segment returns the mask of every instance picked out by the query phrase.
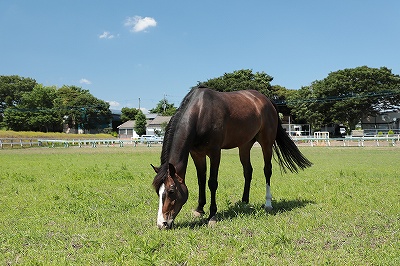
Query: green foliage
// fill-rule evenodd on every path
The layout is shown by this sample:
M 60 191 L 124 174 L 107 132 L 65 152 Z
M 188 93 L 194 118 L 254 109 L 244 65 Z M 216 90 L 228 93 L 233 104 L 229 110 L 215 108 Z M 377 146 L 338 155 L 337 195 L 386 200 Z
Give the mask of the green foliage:
M 163 116 L 172 116 L 176 113 L 177 109 L 174 105 L 173 103 L 169 103 L 167 99 L 163 98 L 165 99 L 160 100 L 156 107 L 150 110 L 149 112 L 152 113 L 159 114 Z
M 400 187 L 398 162 L 400 154 L 398 148 L 342 148 L 308 147 L 301 150 L 315 165 L 300 174 L 283 174 L 277 169 L 272 176 L 273 211 L 266 214 L 262 208 L 265 198 L 265 181 L 263 177 L 263 162 L 261 148 L 254 147 L 252 153 L 254 175 L 250 198 L 251 204 L 238 203 L 243 189 L 243 178 L 237 149 L 222 152 L 217 199 L 219 211 L 216 227 L 208 228 L 203 219 L 193 218 L 191 212 L 197 203 L 197 186 L 196 171 L 193 164 L 189 159 L 186 182 L 190 192 L 188 201 L 176 219 L 176 229 L 161 232 L 156 225 L 158 198 L 150 186 L 154 173 L 149 164 L 158 162 L 161 149 L 156 147 L 103 148 L 74 148 L 5 150 L 0 153 L 0 198 L 0 264 L 7 265 L 251 265 L 400 265 L 400 225 L 398 192 Z
M 146 123 L 147 125 L 146 117 L 140 109 L 135 117 L 135 124 L 134 129 L 138 135 L 141 135 L 146 134 Z
M 253 73 L 251 69 L 244 69 L 240 70 L 237 70 L 231 73 L 224 73 L 223 76 L 207 80 L 206 82 L 202 82 L 198 85 L 209 87 L 218 91 L 228 91 L 247 90 L 251 89 L 259 91 L 267 96 L 271 97 L 272 95 L 271 89 L 272 87 L 270 83 L 274 78 L 263 72 L 259 72 Z
M 3 121 L 3 115 L 6 108 L 13 107 L 19 103 L 24 93 L 32 91 L 36 84 L 37 84 L 35 80 L 30 78 L 26 78 L 20 77 L 16 75 L 8 76 L 4 76 L 0 75 L 0 127 L 4 126 Z
M 14 108 L 10 107 L 5 110 L 4 118 L 5 122 L 10 129 L 23 131 L 24 130 L 42 131 L 46 132 L 51 131 L 62 131 L 62 118 L 59 112 L 54 107 L 54 102 L 57 96 L 57 91 L 56 87 L 46 87 L 37 83 L 31 92 L 26 92 L 22 95 L 20 103 Z
M 289 107 L 286 104 L 286 99 L 295 92 L 293 90 L 289 90 L 284 87 L 277 85 L 272 86 L 270 83 L 274 78 L 264 72 L 259 72 L 253 73 L 253 71 L 249 69 L 244 69 L 240 70 L 237 70 L 231 73 L 225 73 L 223 76 L 207 80 L 206 82 L 201 82 L 197 85 L 199 85 L 211 88 L 218 91 L 225 91 L 225 92 L 241 90 L 256 90 L 262 93 L 277 103 L 279 107 L 279 111 L 285 115 L 289 115 L 291 111 Z
M 395 107 L 400 105 L 400 76 L 392 74 L 391 70 L 385 67 L 377 68 L 370 68 L 366 66 L 350 69 L 345 69 L 330 73 L 325 79 L 315 81 L 309 86 L 301 88 L 298 92 L 290 97 L 289 105 L 297 116 L 310 122 L 315 129 L 323 125 L 332 123 L 343 124 L 350 129 L 354 129 L 356 124 L 364 117 L 370 115 L 375 115 L 381 110 Z
M 130 120 L 135 120 L 135 117 L 138 113 L 139 109 L 133 108 L 123 107 L 121 110 L 121 120 L 123 123 Z
M 79 128 L 88 130 L 93 129 L 97 129 L 99 126 L 108 124 L 111 117 L 111 112 L 109 109 L 109 104 L 102 100 L 96 98 L 87 91 L 75 86 L 64 86 L 57 90 L 57 98 L 55 101 L 55 105 L 60 111 L 70 128 L 78 129 Z
M 19 103 L 24 93 L 27 92 L 32 91 L 36 84 L 37 84 L 35 80 L 30 78 L 25 78 L 15 75 L 11 76 L 0 76 L 0 114 L 8 107 L 14 106 Z
M 0 76 L 0 125 L 12 130 L 25 131 L 62 131 L 62 125 L 64 121 L 68 124 L 70 128 L 79 128 L 88 130 L 102 128 L 107 126 L 111 117 L 111 112 L 109 109 L 109 104 L 96 98 L 87 91 L 75 86 L 64 86 L 58 89 L 53 86 L 47 87 L 40 84 L 37 84 L 35 80 L 28 78 L 21 78 L 18 76 Z

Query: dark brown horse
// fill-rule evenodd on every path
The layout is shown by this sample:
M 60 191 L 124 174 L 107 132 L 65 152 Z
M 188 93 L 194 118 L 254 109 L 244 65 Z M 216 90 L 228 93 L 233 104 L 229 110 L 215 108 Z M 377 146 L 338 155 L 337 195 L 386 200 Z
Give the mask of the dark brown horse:
M 311 166 L 311 162 L 304 157 L 282 127 L 275 105 L 265 96 L 257 91 L 247 90 L 232 92 L 219 92 L 206 88 L 194 88 L 184 98 L 177 112 L 167 126 L 161 155 L 161 167 L 153 167 L 157 174 L 152 184 L 159 195 L 159 206 L 157 224 L 160 229 L 167 229 L 172 227 L 175 218 L 188 198 L 188 190 L 185 184 L 185 177 L 189 154 L 193 159 L 197 172 L 199 191 L 198 205 L 194 213 L 199 215 L 204 214 L 204 206 L 206 202 L 206 155 L 210 160 L 210 173 L 208 184 L 211 194 L 209 222 L 214 222 L 217 209 L 216 200 L 217 180 L 221 154 L 221 149 L 239 148 L 239 154 L 245 178 L 242 201 L 248 204 L 250 185 L 253 171 L 250 160 L 250 150 L 256 141 L 261 145 L 265 164 L 264 173 L 266 180 L 266 198 L 265 209 L 272 209 L 270 187 L 270 178 L 272 174 L 271 158 L 275 149 L 277 160 L 282 168 L 286 167 L 293 172 Z

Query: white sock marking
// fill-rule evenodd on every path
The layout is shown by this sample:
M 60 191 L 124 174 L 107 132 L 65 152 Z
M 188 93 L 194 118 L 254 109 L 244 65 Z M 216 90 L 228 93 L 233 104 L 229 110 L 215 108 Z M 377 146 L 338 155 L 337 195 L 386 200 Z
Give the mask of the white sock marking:
M 266 199 L 265 208 L 270 210 L 270 209 L 274 208 L 272 206 L 272 196 L 270 191 L 270 187 L 268 184 L 266 187 Z

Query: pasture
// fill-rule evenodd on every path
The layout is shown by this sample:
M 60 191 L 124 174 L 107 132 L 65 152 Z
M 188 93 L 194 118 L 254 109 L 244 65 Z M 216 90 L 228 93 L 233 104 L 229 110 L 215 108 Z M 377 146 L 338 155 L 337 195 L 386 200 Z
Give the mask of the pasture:
M 240 204 L 244 182 L 237 149 L 223 151 L 219 175 L 219 187 L 217 192 L 218 222 L 214 227 L 208 227 L 204 220 L 192 217 L 191 212 L 197 205 L 197 183 L 193 162 L 189 160 L 186 182 L 189 189 L 189 199 L 178 216 L 173 230 L 159 230 L 156 225 L 158 197 L 150 185 L 155 174 L 149 163 L 158 165 L 161 147 L 39 148 L 0 150 L 0 265 L 250 265 L 400 265 L 400 151 L 399 147 L 366 147 L 362 148 L 324 147 L 302 147 L 301 150 L 315 165 L 299 174 L 281 173 L 275 161 L 271 183 L 274 210 L 266 214 L 262 207 L 265 200 L 265 183 L 262 171 L 262 155 L 259 147 L 253 147 L 252 154 L 254 176 L 251 188 L 249 205 Z

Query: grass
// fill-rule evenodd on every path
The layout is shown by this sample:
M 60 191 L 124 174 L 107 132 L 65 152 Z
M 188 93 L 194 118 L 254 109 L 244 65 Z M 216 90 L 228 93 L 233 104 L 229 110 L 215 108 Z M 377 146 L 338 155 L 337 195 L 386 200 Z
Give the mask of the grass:
M 243 184 L 242 172 L 236 150 L 223 151 L 217 196 L 219 222 L 212 228 L 208 227 L 203 219 L 195 219 L 190 215 L 197 202 L 197 184 L 193 162 L 188 165 L 187 183 L 190 193 L 188 201 L 177 218 L 175 230 L 159 231 L 156 226 L 158 199 L 150 184 L 154 175 L 150 165 L 159 163 L 160 147 L 138 147 L 72 148 L 37 148 L 13 150 L 0 150 L 0 263 L 11 265 L 76 265 L 259 265 L 400 265 L 400 169 L 398 165 L 400 153 L 397 147 L 367 148 L 347 148 L 305 147 L 301 149 L 314 164 L 312 168 L 298 174 L 282 174 L 275 163 L 272 181 L 272 189 L 274 210 L 267 214 L 262 208 L 265 195 L 265 183 L 262 174 L 262 157 L 260 148 L 254 147 L 252 155 L 254 173 L 249 206 L 238 202 L 241 197 Z

